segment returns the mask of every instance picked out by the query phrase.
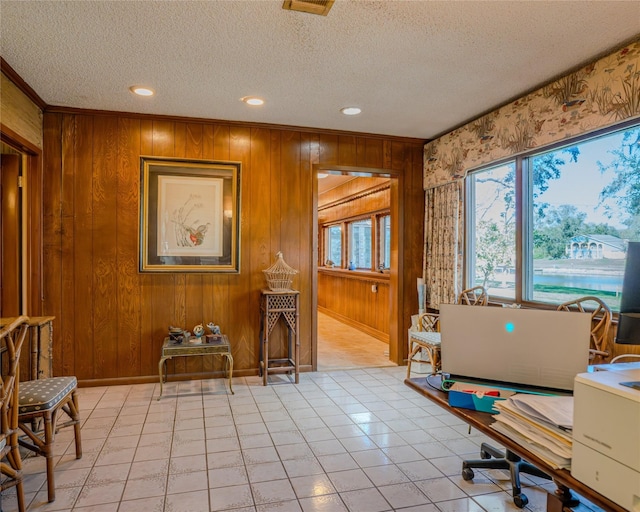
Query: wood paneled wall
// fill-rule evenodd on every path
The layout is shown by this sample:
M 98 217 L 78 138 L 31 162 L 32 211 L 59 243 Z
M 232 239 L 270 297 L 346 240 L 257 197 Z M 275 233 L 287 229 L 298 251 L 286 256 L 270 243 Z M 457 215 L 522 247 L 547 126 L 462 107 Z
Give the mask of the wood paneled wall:
M 313 239 L 313 164 L 322 163 L 395 169 L 402 176 L 392 191 L 402 203 L 402 219 L 398 219 L 403 257 L 394 288 L 398 296 L 396 333 L 406 329 L 410 314 L 416 311 L 415 278 L 422 270 L 422 141 L 338 134 L 273 127 L 109 113 L 62 111 L 44 113 L 44 313 L 56 316 L 54 335 L 54 374 L 75 375 L 85 384 L 128 382 L 156 379 L 160 347 L 169 324 L 190 328 L 204 320 L 219 323 L 232 342 L 237 375 L 258 373 L 259 290 L 266 285 L 262 271 L 273 264 L 275 252 L 282 250 L 289 265 L 299 270 L 293 286 L 301 292 L 301 364 L 310 370 L 312 362 L 312 310 L 315 305 L 316 270 L 314 259 L 317 244 Z M 241 274 L 138 274 L 138 225 L 140 155 L 238 161 L 242 162 Z M 169 372 L 185 372 L 192 377 L 219 368 L 219 361 L 200 358 L 180 358 L 169 362 Z M 391 356 L 403 360 L 402 345 Z
M 371 273 L 369 277 L 365 273 L 336 270 L 320 270 L 318 274 L 318 303 L 319 309 L 328 315 L 356 328 L 384 342 L 389 342 L 389 335 L 390 297 L 388 276 Z M 378 291 L 371 291 L 374 284 Z

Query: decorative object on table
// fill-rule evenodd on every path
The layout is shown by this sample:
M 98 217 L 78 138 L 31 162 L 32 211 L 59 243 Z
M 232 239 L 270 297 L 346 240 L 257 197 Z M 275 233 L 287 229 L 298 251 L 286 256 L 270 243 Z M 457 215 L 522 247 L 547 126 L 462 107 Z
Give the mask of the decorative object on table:
M 205 334 L 205 330 L 203 325 L 201 324 L 197 324 L 199 325 L 194 326 L 193 331 L 194 336 L 199 339 Z
M 185 338 L 185 332 L 182 328 L 171 326 L 169 326 L 169 338 L 175 343 L 179 344 L 183 342 Z
M 140 252 L 139 271 L 144 272 L 214 272 L 239 273 L 240 207 L 240 180 L 241 166 L 240 162 L 213 161 L 152 157 L 141 157 Z
M 351 270 L 352 271 L 356 269 L 355 265 L 351 260 L 348 265 L 348 270 Z
M 290 291 L 294 275 L 298 273 L 298 271 L 292 268 L 284 261 L 282 252 L 276 253 L 277 260 L 272 266 L 265 270 L 263 269 L 270 291 L 281 292 Z
M 207 328 L 210 330 L 212 335 L 219 335 L 221 334 L 221 330 L 220 327 L 212 322 L 208 322 L 210 323 L 207 323 Z
M 220 327 L 213 322 L 207 323 L 207 327 L 210 331 L 212 333 L 205 336 L 205 343 L 214 343 L 218 342 L 222 340 L 222 336 Z

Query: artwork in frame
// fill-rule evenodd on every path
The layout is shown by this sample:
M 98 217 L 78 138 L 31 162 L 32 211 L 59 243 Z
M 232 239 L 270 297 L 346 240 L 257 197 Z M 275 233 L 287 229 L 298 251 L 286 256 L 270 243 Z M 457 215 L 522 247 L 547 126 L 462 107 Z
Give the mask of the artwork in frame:
M 241 164 L 237 162 L 210 161 L 152 157 L 142 156 L 141 161 L 140 239 L 140 263 L 139 268 L 141 272 L 218 272 L 239 273 L 240 207 L 240 184 Z

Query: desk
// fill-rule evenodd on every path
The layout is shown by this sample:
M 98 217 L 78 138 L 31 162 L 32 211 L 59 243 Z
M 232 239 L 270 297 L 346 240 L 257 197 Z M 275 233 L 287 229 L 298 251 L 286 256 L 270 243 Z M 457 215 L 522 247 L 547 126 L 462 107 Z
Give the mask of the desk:
M 220 355 L 225 357 L 228 368 L 228 374 L 229 388 L 232 394 L 234 394 L 232 387 L 233 361 L 230 344 L 226 335 L 222 335 L 222 339 L 218 342 L 208 343 L 203 342 L 197 343 L 193 343 L 189 341 L 184 341 L 180 344 L 176 343 L 169 338 L 165 338 L 159 363 L 160 391 L 158 399 L 160 400 L 163 390 L 163 383 L 166 378 L 166 361 L 175 357 L 197 356 Z
M 260 306 L 260 326 L 259 337 L 260 371 L 263 378 L 263 385 L 267 386 L 268 373 L 295 373 L 295 383 L 299 384 L 299 300 L 300 292 L 292 290 L 279 292 L 263 289 L 261 293 Z M 288 344 L 286 357 L 269 359 L 269 335 L 276 324 L 281 318 L 287 327 Z
M 549 494 L 547 501 L 547 511 L 562 512 L 564 503 L 570 500 L 570 490 L 573 490 L 604 510 L 615 512 L 625 512 L 625 509 L 608 499 L 574 478 L 567 469 L 555 469 L 525 448 L 490 427 L 494 420 L 491 414 L 465 409 L 449 407 L 447 393 L 438 389 L 434 389 L 426 383 L 426 378 L 414 378 L 404 380 L 406 385 L 450 412 L 517 455 L 531 463 L 550 476 L 558 487 L 555 495 Z M 429 377 L 430 383 L 439 385 L 439 377 Z

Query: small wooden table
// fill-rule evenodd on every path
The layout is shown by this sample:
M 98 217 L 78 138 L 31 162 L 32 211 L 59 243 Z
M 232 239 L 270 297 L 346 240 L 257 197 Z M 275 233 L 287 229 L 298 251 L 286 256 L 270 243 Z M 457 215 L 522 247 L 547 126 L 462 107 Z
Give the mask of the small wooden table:
M 166 361 L 175 357 L 197 356 L 216 355 L 225 356 L 228 369 L 229 390 L 234 394 L 232 387 L 233 361 L 230 344 L 226 335 L 222 335 L 222 340 L 207 343 L 203 341 L 196 343 L 189 341 L 184 341 L 179 344 L 171 340 L 169 337 L 165 338 L 162 348 L 162 354 L 159 363 L 160 391 L 158 400 L 161 398 L 163 390 L 163 383 L 166 378 Z

